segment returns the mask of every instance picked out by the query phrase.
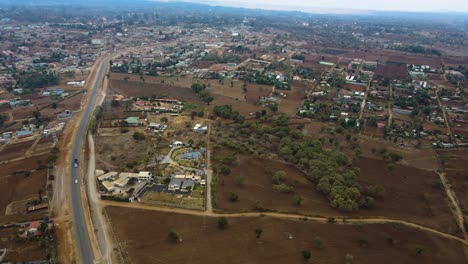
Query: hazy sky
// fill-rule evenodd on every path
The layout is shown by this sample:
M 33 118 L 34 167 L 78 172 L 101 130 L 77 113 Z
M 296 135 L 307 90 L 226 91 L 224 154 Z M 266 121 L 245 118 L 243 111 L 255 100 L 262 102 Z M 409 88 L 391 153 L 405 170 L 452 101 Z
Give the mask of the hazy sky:
M 468 12 L 468 0 L 187 0 L 191 2 L 207 3 L 211 4 L 241 7 L 269 9 L 290 10 L 296 10 L 308 12 L 343 12 L 347 9 L 364 10 L 378 10 L 401 11 L 418 11 L 422 12 L 447 11 Z

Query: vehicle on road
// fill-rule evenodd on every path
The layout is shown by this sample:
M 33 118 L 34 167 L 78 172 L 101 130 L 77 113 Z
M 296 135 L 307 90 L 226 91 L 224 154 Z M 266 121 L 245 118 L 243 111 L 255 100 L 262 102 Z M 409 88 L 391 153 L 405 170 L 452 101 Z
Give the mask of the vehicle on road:
M 75 168 L 77 168 L 79 164 L 77 159 L 74 159 L 73 166 Z
M 78 182 L 77 178 L 75 181 L 75 184 L 79 183 Z

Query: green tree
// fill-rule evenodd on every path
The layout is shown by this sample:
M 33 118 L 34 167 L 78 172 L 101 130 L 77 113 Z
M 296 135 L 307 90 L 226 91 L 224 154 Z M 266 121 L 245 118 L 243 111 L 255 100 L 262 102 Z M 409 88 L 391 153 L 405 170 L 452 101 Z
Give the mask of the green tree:
M 139 140 L 137 141 L 144 140 L 146 138 L 144 133 L 142 132 L 134 132 L 133 137 L 134 140 Z
M 303 202 L 304 198 L 300 195 L 295 195 L 294 198 L 295 202 L 297 205 L 301 205 Z
M 228 195 L 228 197 L 229 201 L 234 202 L 238 201 L 239 199 L 238 194 L 234 192 L 230 192 Z
M 160 120 L 160 122 L 165 123 L 169 122 L 168 121 L 168 118 L 166 117 L 162 117 Z
M 192 83 L 191 89 L 192 87 L 192 91 L 196 92 L 194 93 L 199 93 L 205 89 L 206 87 L 206 86 L 199 83 L 194 83 L 193 85 Z
M 119 107 L 120 106 L 120 102 L 116 100 L 112 100 L 111 102 L 111 106 L 114 107 Z
M 256 238 L 259 239 L 260 239 L 261 236 L 263 232 L 263 230 L 259 227 L 255 229 Z
M 311 257 L 311 252 L 308 250 L 303 250 L 302 253 L 302 255 L 305 260 L 309 260 Z
M 226 217 L 219 217 L 218 220 L 218 226 L 220 229 L 224 229 L 228 224 L 228 221 Z
M 320 239 L 316 238 L 313 240 L 314 247 L 318 249 L 321 249 L 323 247 L 323 243 Z
M 245 183 L 245 177 L 240 175 L 237 175 L 234 180 L 235 180 L 235 183 L 240 186 L 244 185 Z
M 287 177 L 287 175 L 285 171 L 278 171 L 273 175 L 272 180 L 274 184 L 280 184 L 286 181 Z
M 170 242 L 175 243 L 178 241 L 179 241 L 179 235 L 174 231 L 170 231 L 168 235 L 168 239 Z
M 421 255 L 423 254 L 425 250 L 424 247 L 420 246 L 416 246 L 415 248 L 417 255 Z
M 57 107 L 57 103 L 55 102 L 54 101 L 51 105 L 52 109 L 56 109 Z
M 394 172 L 396 168 L 395 164 L 391 163 L 387 164 L 387 169 L 392 175 L 393 173 Z
M 36 120 L 39 120 L 41 116 L 41 113 L 38 111 L 33 111 L 33 115 Z
M 372 197 L 375 198 L 382 198 L 385 192 L 385 188 L 381 185 L 379 184 L 375 184 L 377 185 L 371 185 L 367 187 L 367 194 Z

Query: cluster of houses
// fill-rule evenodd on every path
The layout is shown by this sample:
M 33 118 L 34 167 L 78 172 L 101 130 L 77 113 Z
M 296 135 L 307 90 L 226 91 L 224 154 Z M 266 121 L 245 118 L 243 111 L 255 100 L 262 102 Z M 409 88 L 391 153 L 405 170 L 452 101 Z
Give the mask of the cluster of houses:
M 97 178 L 103 185 L 107 192 L 114 192 L 116 187 L 120 188 L 124 188 L 128 185 L 130 180 L 133 178 L 139 181 L 150 181 L 154 179 L 152 172 L 142 171 L 138 173 L 118 172 L 110 171 L 112 172 L 105 172 L 101 170 L 97 170 L 96 173 Z
M 24 239 L 26 239 L 32 237 L 38 237 L 42 235 L 44 230 L 50 230 L 54 227 L 52 222 L 45 223 L 47 222 L 39 221 L 33 221 L 31 222 L 23 223 L 18 225 L 18 237 Z

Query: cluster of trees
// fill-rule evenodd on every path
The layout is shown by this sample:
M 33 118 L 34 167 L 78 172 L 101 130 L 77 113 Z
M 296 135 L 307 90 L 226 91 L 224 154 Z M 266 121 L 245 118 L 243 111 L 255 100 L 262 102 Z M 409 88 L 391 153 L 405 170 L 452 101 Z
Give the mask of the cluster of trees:
M 232 109 L 232 105 L 216 105 L 213 110 L 215 115 L 219 117 L 221 117 L 225 119 L 231 119 L 237 122 L 237 123 L 241 123 L 244 121 L 244 117 L 237 111 L 235 111 Z
M 208 104 L 210 104 L 214 99 L 210 93 L 206 90 L 206 86 L 205 84 L 193 83 L 191 87 L 193 92 L 197 93 L 202 101 Z
M 13 74 L 13 76 L 15 79 L 18 87 L 29 89 L 42 88 L 47 86 L 56 85 L 59 83 L 59 78 L 57 74 L 48 70 L 45 68 L 32 68 L 34 69 Z
M 353 211 L 362 208 L 372 208 L 375 204 L 375 200 L 381 198 L 385 191 L 382 186 L 370 186 L 366 188 L 359 183 L 357 175 L 360 171 L 351 160 L 344 154 L 336 150 L 323 148 L 324 138 L 314 140 L 296 135 L 299 131 L 292 131 L 289 125 L 289 118 L 281 114 L 273 120 L 275 124 L 261 124 L 254 122 L 244 123 L 235 125 L 234 130 L 229 139 L 224 139 L 223 145 L 238 151 L 244 151 L 248 153 L 267 153 L 276 152 L 279 158 L 292 163 L 306 172 L 309 179 L 317 183 L 317 190 L 326 195 L 332 206 L 341 211 Z M 281 192 L 294 192 L 285 182 L 285 175 L 280 172 L 273 176 L 274 189 Z M 226 106 L 219 109 L 219 116 L 223 116 L 220 110 L 225 109 L 228 117 L 230 108 Z
M 406 52 L 424 54 L 441 56 L 442 55 L 440 51 L 436 49 L 426 48 L 422 46 L 418 45 L 411 45 L 409 46 L 397 47 L 397 50 L 406 51 Z

